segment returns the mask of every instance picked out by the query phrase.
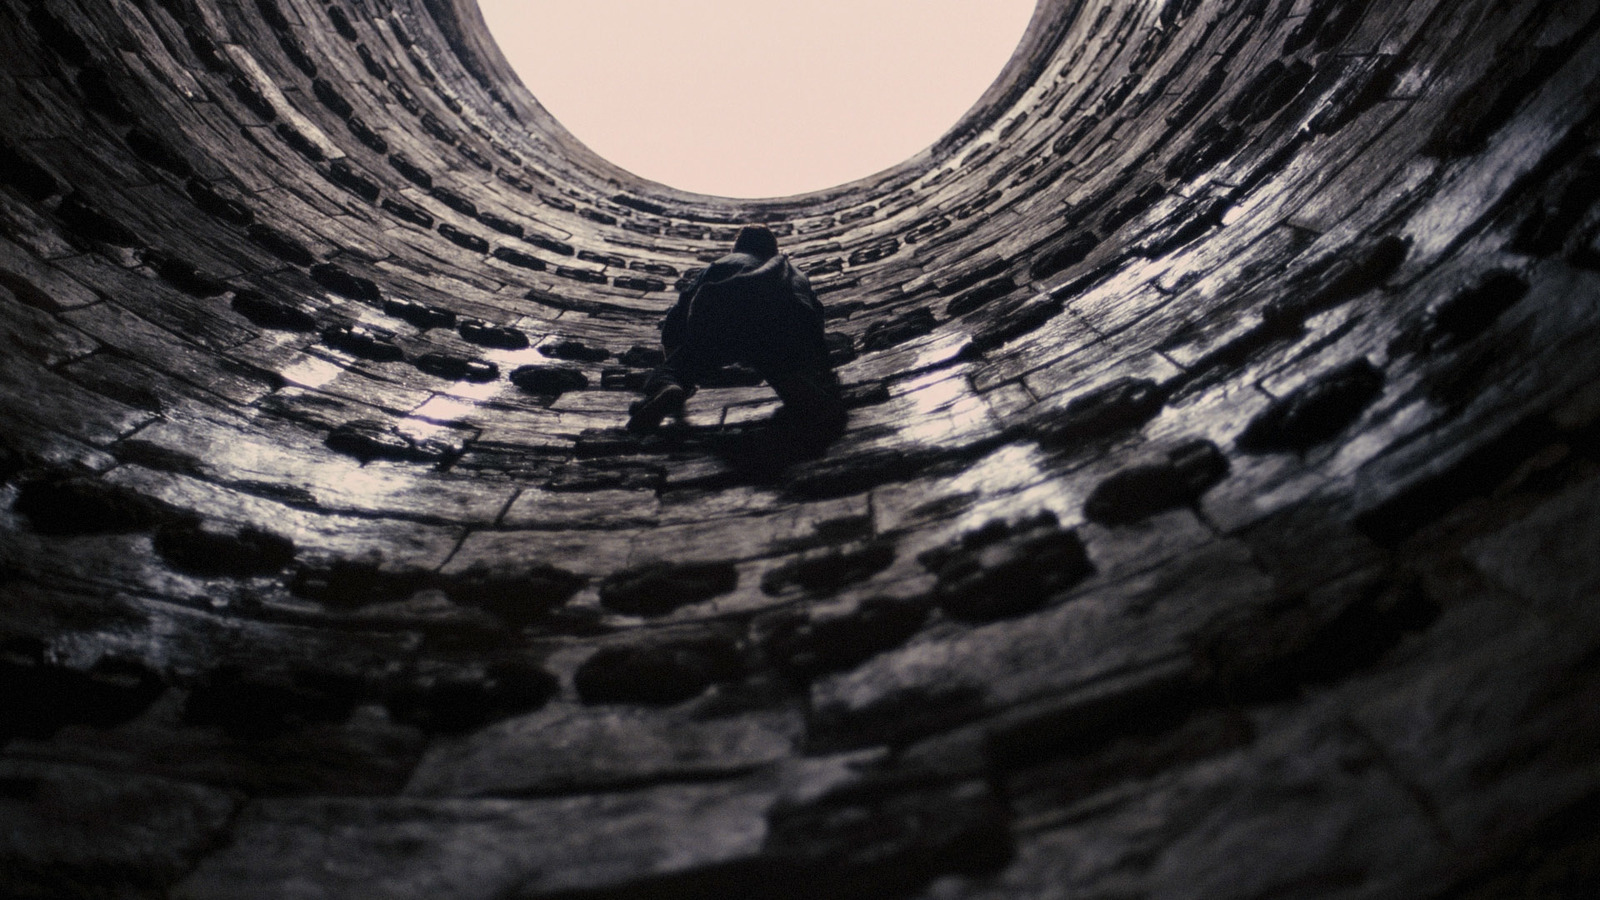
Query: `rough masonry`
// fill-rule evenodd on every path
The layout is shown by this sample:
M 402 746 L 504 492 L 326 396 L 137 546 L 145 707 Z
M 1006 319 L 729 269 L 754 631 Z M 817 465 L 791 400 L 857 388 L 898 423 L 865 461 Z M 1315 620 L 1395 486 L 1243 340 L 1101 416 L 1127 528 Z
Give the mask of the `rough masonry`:
M 937 145 L 876 177 L 797 198 L 745 202 L 687 194 L 622 172 L 573 140 L 511 75 L 471 0 L 5 0 L 0 9 L 0 879 L 7 896 L 45 898 L 1280 898 L 1539 898 L 1592 896 L 1600 880 L 1600 116 L 1600 6 L 1590 0 L 1044 0 L 997 84 Z M 621 430 L 676 284 L 751 221 L 768 223 L 820 291 L 852 412 L 844 437 L 827 447 L 794 439 L 748 371 L 728 370 L 698 397 L 687 426 L 641 440 Z

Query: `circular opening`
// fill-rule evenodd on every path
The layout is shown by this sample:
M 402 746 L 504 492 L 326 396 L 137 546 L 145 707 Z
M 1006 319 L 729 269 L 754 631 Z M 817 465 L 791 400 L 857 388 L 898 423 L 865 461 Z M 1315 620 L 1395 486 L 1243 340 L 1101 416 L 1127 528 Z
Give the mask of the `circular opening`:
M 530 91 L 570 132 L 598 154 L 634 174 L 686 191 L 732 197 L 780 197 L 833 187 L 894 166 L 935 142 L 975 103 L 1003 69 L 1024 34 L 1036 0 L 827 0 L 766 4 L 735 0 L 548 0 L 479 0 L 485 20 L 508 60 Z

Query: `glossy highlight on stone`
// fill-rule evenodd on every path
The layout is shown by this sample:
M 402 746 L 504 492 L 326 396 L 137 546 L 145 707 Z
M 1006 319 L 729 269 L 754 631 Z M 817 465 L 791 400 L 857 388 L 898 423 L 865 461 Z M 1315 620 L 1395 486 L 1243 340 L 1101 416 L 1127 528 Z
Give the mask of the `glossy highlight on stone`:
M 0 819 L 0 894 L 28 897 L 600 897 L 969 898 L 1084 896 L 1532 898 L 1596 893 L 1599 675 L 1600 319 L 1600 10 L 1594 3 L 1046 0 L 996 89 L 927 151 L 871 178 L 783 201 L 712 198 L 638 180 L 578 146 L 511 76 L 467 0 L 9 1 L 0 5 L 0 516 Z M 742 366 L 712 372 L 678 419 L 645 436 L 622 427 L 660 353 L 658 322 L 676 294 L 750 222 L 764 223 L 818 292 L 847 418 L 821 429 Z

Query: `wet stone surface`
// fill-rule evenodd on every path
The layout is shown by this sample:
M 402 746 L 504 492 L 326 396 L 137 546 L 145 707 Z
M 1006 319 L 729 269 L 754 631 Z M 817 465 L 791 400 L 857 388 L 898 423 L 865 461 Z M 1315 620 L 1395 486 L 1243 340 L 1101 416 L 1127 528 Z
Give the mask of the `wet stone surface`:
M 538 348 L 541 354 L 551 358 L 592 363 L 603 362 L 611 357 L 611 352 L 603 348 L 589 346 L 580 341 L 562 340 L 556 342 L 543 344 Z
M 928 617 L 929 609 L 924 601 L 871 596 L 843 612 L 835 610 L 815 611 L 784 610 L 756 619 L 752 626 L 754 640 L 768 660 L 781 671 L 796 678 L 807 679 L 825 673 L 850 669 L 882 652 L 900 646 L 920 630 Z
M 311 266 L 310 273 L 313 279 L 336 294 L 363 302 L 375 304 L 382 300 L 381 291 L 372 280 L 355 275 L 334 263 L 321 263 Z
M 434 352 L 419 357 L 414 361 L 416 366 L 424 372 L 444 378 L 474 382 L 487 382 L 496 380 L 499 375 L 499 368 L 496 364 L 483 360 L 463 358 L 444 353 Z
M 1505 270 L 1496 270 L 1487 274 L 1476 284 L 1451 298 L 1436 310 L 1433 323 L 1439 331 L 1458 339 L 1469 339 L 1487 329 L 1497 318 L 1525 295 L 1529 288 L 1527 282 L 1515 273 Z
M 438 462 L 459 452 L 459 448 L 448 442 L 435 439 L 418 440 L 395 430 L 391 425 L 376 420 L 356 420 L 336 426 L 324 441 L 330 449 L 364 460 L 385 459 L 418 462 Z
M 743 674 L 742 661 L 732 639 L 713 635 L 699 638 L 662 638 L 628 645 L 601 648 L 580 666 L 574 675 L 574 686 L 584 702 L 592 704 L 629 703 L 652 705 L 669 705 L 693 698 L 715 683 L 737 679 Z
M 287 538 L 249 527 L 233 530 L 212 526 L 183 523 L 165 525 L 156 531 L 153 543 L 154 551 L 176 569 L 203 575 L 223 575 L 241 578 L 261 574 L 270 574 L 284 569 L 294 559 L 294 544 Z
M 921 308 L 909 311 L 890 321 L 873 323 L 868 329 L 862 340 L 862 349 L 870 351 L 882 350 L 931 332 L 937 324 L 932 311 Z
M 1600 12 L 1592 2 L 1041 2 L 1005 73 L 952 130 L 902 165 L 810 195 L 763 200 L 698 196 L 639 179 L 579 146 L 509 75 L 480 19 L 439 1 L 45 2 L 0 5 L 0 634 L 0 895 L 30 898 L 715 898 L 982 900 L 1058 897 L 1549 899 L 1600 891 L 1595 485 L 1600 484 L 1600 127 Z M 846 416 L 823 424 L 784 406 L 758 370 L 734 364 L 706 374 L 681 417 L 644 436 L 623 426 L 661 352 L 659 322 L 679 291 L 753 222 L 766 223 L 818 293 Z M 816 59 L 782 77 L 818 78 Z
M 364 326 L 336 325 L 323 329 L 322 340 L 329 346 L 360 358 L 381 362 L 391 362 L 404 359 L 404 351 L 392 342 L 393 336 Z
M 1332 439 L 1353 422 L 1382 391 L 1384 376 L 1364 358 L 1339 367 L 1278 401 L 1249 423 L 1238 439 L 1238 446 L 1248 452 L 1267 452 L 1275 450 L 1302 450 Z
M 1214 444 L 1207 441 L 1194 441 L 1179 446 L 1168 452 L 1168 461 L 1134 466 L 1112 475 L 1097 485 L 1084 502 L 1084 514 L 1093 521 L 1109 525 L 1133 524 L 1165 510 L 1193 503 L 1228 474 L 1229 464 Z
M 253 323 L 261 327 L 297 331 L 311 331 L 317 329 L 317 319 L 310 311 L 280 299 L 269 297 L 255 291 L 243 290 L 235 293 L 231 302 L 232 308 Z
M 177 518 L 175 512 L 160 502 L 118 485 L 108 484 L 93 477 L 70 477 L 33 480 L 21 485 L 11 508 L 26 518 L 31 526 L 41 532 L 53 534 L 79 534 L 146 530 Z
M 8 888 L 18 896 L 66 896 L 93 890 L 97 884 L 160 885 L 176 882 L 223 834 L 240 800 L 229 792 L 157 778 L 112 774 L 92 768 L 9 760 L 0 765 L 0 779 L 7 787 L 3 800 L 6 819 L 13 824 L 0 851 L 7 872 Z
M 465 732 L 538 709 L 557 693 L 558 683 L 556 676 L 537 665 L 519 661 L 490 662 L 480 670 L 463 673 L 431 673 L 411 679 L 391 691 L 385 701 L 396 720 L 429 730 L 453 734 Z
M 618 356 L 618 361 L 625 366 L 636 368 L 652 368 L 661 364 L 664 360 L 664 354 L 659 348 L 640 345 L 634 345 L 627 351 Z
M 1038 423 L 1033 430 L 1044 443 L 1067 446 L 1100 439 L 1138 428 L 1157 415 L 1165 402 L 1165 392 L 1154 382 L 1148 379 L 1121 379 L 1074 398 L 1058 413 Z
M 466 320 L 459 323 L 457 330 L 461 337 L 470 343 L 501 349 L 522 349 L 529 345 L 528 336 L 521 331 L 510 326 L 500 326 L 477 320 Z
M 158 674 L 132 660 L 106 656 L 87 669 L 67 668 L 45 658 L 45 648 L 29 640 L 14 639 L 6 643 L 0 661 L 7 677 L 5 691 L 9 713 L 3 734 L 7 737 L 46 738 L 75 723 L 104 728 L 115 726 L 141 715 L 163 692 L 164 686 Z
M 828 595 L 836 592 L 847 585 L 867 579 L 890 565 L 896 556 L 894 548 L 889 542 L 877 541 L 857 548 L 837 550 L 801 558 L 771 571 L 761 581 L 762 590 L 770 594 L 778 594 L 794 588 L 817 595 Z
M 443 307 L 406 300 L 386 299 L 381 303 L 384 313 L 404 321 L 420 329 L 443 328 L 451 328 L 456 325 L 457 317 L 454 312 Z
M 469 569 L 440 583 L 446 593 L 457 602 L 482 608 L 514 626 L 538 621 L 550 608 L 565 602 L 588 580 L 572 572 L 545 563 L 521 566 L 517 570 L 491 571 Z
M 738 582 L 738 572 L 732 565 L 723 563 L 676 565 L 668 563 L 658 563 L 616 573 L 606 578 L 598 587 L 602 605 L 621 613 L 650 616 L 664 615 L 681 606 L 705 600 L 734 590 Z
M 777 807 L 773 812 L 765 852 L 788 867 L 827 869 L 822 888 L 839 896 L 854 896 L 868 890 L 906 890 L 944 873 L 980 874 L 1000 868 L 1012 853 L 1005 806 L 985 785 L 970 782 L 930 790 L 893 792 L 868 784 L 856 792 L 843 791 L 805 807 Z
M 527 365 L 518 367 L 511 372 L 509 377 L 512 383 L 528 393 L 554 395 L 568 391 L 581 390 L 588 386 L 588 378 L 582 371 L 575 368 L 558 366 Z
M 1014 523 L 994 521 L 966 535 L 953 545 L 924 552 L 918 560 L 938 577 L 932 596 L 940 609 L 953 618 L 972 621 L 986 621 L 1027 613 L 1095 572 L 1081 539 L 1073 531 L 1061 529 L 1054 515 L 1046 512 L 1035 518 Z

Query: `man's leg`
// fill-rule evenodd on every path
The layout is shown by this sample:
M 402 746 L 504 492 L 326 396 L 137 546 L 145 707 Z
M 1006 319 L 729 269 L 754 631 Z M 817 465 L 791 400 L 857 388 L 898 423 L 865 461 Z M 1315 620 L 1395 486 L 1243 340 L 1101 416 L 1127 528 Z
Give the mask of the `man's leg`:
M 642 433 L 654 430 L 667 415 L 680 415 L 685 402 L 705 376 L 719 367 L 738 360 L 742 354 L 741 348 L 748 340 L 747 310 L 738 298 L 700 293 L 691 303 L 685 324 L 682 343 L 668 352 L 665 361 L 646 381 L 644 399 L 635 404 L 628 425 L 629 430 Z
M 631 432 L 646 433 L 654 431 L 667 416 L 681 416 L 686 399 L 694 392 L 693 368 L 686 357 L 687 346 L 681 346 L 668 355 L 661 366 L 651 373 L 644 386 L 644 398 L 630 405 L 630 417 L 625 428 Z
M 837 379 L 831 369 L 812 367 L 770 373 L 765 376 L 783 404 L 783 408 L 800 423 L 811 424 L 824 428 L 838 427 L 844 424 L 846 412 Z

